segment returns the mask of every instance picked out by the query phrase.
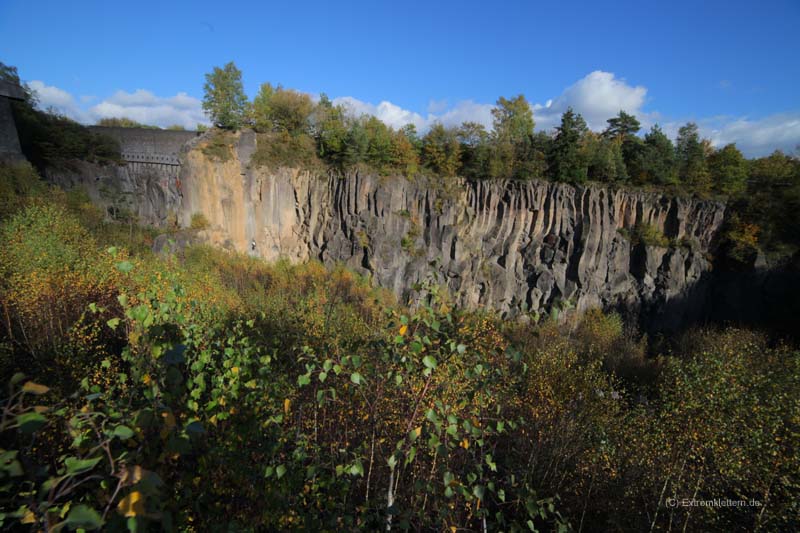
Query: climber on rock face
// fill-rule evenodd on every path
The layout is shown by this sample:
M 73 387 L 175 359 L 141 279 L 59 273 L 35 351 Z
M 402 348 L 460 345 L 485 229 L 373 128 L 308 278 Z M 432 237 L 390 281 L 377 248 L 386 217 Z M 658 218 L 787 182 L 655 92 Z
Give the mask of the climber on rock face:
M 253 240 L 251 242 L 251 250 L 254 251 L 255 251 L 256 247 L 256 242 L 257 241 Z

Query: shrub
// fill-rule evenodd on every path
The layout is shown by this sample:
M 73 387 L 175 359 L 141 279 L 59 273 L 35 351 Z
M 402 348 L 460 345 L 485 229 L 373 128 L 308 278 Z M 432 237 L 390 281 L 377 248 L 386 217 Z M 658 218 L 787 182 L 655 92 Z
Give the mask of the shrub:
M 203 230 L 209 228 L 209 222 L 203 213 L 197 212 L 191 216 L 190 228 L 194 230 Z
M 285 167 L 292 168 L 298 168 L 315 173 L 324 173 L 324 166 L 317 156 L 317 150 L 315 142 L 311 137 L 304 133 L 293 135 L 285 131 L 274 133 L 258 135 L 258 147 L 252 158 L 253 166 L 274 169 Z
M 233 146 L 234 138 L 232 134 L 226 131 L 220 130 L 214 130 L 207 138 L 206 142 L 202 145 L 201 150 L 204 155 L 213 161 L 224 163 L 229 162 L 233 157 Z
M 617 232 L 632 243 L 632 245 L 642 244 L 646 246 L 667 247 L 670 245 L 670 241 L 655 225 L 639 222 L 630 230 L 623 228 Z

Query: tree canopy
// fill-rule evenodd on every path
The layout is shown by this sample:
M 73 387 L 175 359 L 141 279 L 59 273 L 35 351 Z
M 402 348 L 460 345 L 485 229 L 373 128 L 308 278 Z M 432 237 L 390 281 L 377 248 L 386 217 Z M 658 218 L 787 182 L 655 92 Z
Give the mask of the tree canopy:
M 243 88 L 242 73 L 233 62 L 229 62 L 222 68 L 214 67 L 213 71 L 206 75 L 206 82 L 204 86 L 204 96 L 202 107 L 214 125 L 223 129 L 237 129 L 243 127 L 246 123 L 249 104 Z

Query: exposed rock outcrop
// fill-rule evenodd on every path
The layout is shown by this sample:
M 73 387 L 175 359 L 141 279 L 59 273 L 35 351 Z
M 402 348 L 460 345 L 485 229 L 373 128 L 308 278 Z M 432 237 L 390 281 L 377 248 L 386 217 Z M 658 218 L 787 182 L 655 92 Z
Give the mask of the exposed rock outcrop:
M 361 174 L 321 178 L 291 169 L 272 170 L 251 167 L 250 160 L 256 148 L 256 136 L 248 133 L 236 135 L 231 157 L 225 161 L 210 160 L 201 149 L 205 138 L 191 136 L 169 164 L 134 161 L 126 165 L 101 167 L 80 162 L 70 171 L 47 171 L 48 179 L 65 187 L 82 186 L 96 202 L 108 209 L 126 208 L 138 215 L 140 221 L 157 226 L 190 226 L 193 214 L 201 212 L 210 223 L 205 231 L 177 239 L 178 243 L 206 242 L 271 260 L 283 257 L 295 261 L 317 259 L 329 265 L 341 262 L 396 293 L 403 302 L 413 295 L 412 286 L 435 272 L 462 306 L 491 308 L 511 316 L 527 311 L 544 311 L 566 303 L 580 310 L 593 307 L 618 308 L 639 317 L 646 329 L 672 330 L 710 315 L 710 250 L 724 218 L 725 206 L 718 202 L 591 185 L 583 187 L 540 181 L 418 181 Z M 664 247 L 634 244 L 628 236 L 638 224 L 648 224 L 670 242 Z M 158 249 L 167 245 L 166 237 L 155 241 Z M 177 151 L 170 137 L 170 153 Z
M 564 301 L 580 309 L 600 306 L 642 310 L 647 323 L 658 322 L 659 329 L 676 327 L 704 313 L 705 278 L 711 267 L 707 254 L 725 215 L 722 203 L 596 186 L 578 187 L 547 182 L 481 181 L 455 180 L 447 185 L 360 174 L 323 178 L 288 169 L 269 171 L 248 166 L 256 137 L 246 134 L 237 139 L 236 156 L 226 162 L 210 162 L 198 148 L 184 151 L 181 171 L 182 195 L 180 223 L 188 227 L 193 213 L 203 213 L 212 226 L 205 234 L 212 243 L 272 260 L 283 256 L 297 262 L 316 258 L 327 264 L 344 263 L 405 299 L 411 295 L 411 286 L 436 270 L 462 306 L 485 306 L 513 316 L 523 310 L 543 310 Z M 667 247 L 633 245 L 624 233 L 640 223 L 652 225 L 673 243 Z

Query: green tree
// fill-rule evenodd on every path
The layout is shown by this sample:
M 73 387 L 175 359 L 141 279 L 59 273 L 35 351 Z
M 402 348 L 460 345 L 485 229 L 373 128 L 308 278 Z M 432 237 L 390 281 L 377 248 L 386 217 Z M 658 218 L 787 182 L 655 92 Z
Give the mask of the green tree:
M 102 118 L 97 123 L 98 126 L 109 127 L 140 128 L 155 129 L 160 129 L 156 126 L 143 124 L 126 117 L 111 117 L 109 118 Z
M 620 110 L 618 116 L 607 120 L 608 126 L 602 135 L 608 139 L 623 141 L 630 136 L 634 136 L 641 128 L 640 124 L 636 117 Z
M 650 183 L 661 185 L 677 184 L 678 180 L 675 148 L 672 142 L 656 123 L 644 137 L 645 150 L 641 167 L 632 177 L 635 183 L 641 184 Z
M 708 166 L 715 190 L 730 195 L 739 194 L 745 190 L 748 173 L 748 166 L 747 161 L 742 154 L 734 144 L 729 144 L 709 155 Z
M 548 159 L 549 169 L 554 180 L 563 182 L 580 183 L 587 180 L 587 167 L 584 154 L 581 150 L 581 140 L 588 130 L 584 118 L 570 107 L 562 116 L 561 124 L 556 128 L 556 132 Z
M 706 159 L 706 147 L 699 135 L 698 126 L 694 123 L 690 122 L 679 129 L 676 145 L 676 151 L 678 162 L 679 174 L 684 185 L 692 191 L 700 193 L 706 193 L 710 190 L 711 182 Z
M 589 179 L 593 181 L 608 182 L 626 181 L 627 177 L 626 165 L 623 159 L 622 144 L 614 139 L 609 139 L 591 132 L 587 132 L 583 139 L 582 148 L 587 165 L 587 174 Z
M 309 95 L 290 89 L 277 88 L 269 100 L 269 116 L 275 130 L 288 132 L 291 136 L 306 132 L 309 128 L 309 121 L 314 109 L 314 104 Z
M 484 178 L 488 177 L 488 167 L 489 151 L 488 147 L 489 139 L 489 134 L 483 125 L 475 122 L 465 122 L 456 130 L 456 135 L 461 147 L 462 161 L 462 172 L 466 177 L 473 178 Z
M 245 125 L 248 113 L 248 101 L 243 88 L 241 71 L 237 68 L 233 62 L 229 62 L 223 68 L 215 67 L 212 72 L 206 75 L 206 82 L 204 86 L 205 93 L 202 105 L 205 112 L 215 126 L 225 129 L 237 130 Z
M 341 106 L 334 106 L 328 97 L 323 93 L 312 114 L 311 121 L 311 130 L 317 142 L 319 156 L 330 164 L 341 169 L 344 163 L 345 151 L 348 133 L 348 126 L 345 120 L 344 111 Z
M 456 131 L 446 128 L 440 123 L 435 123 L 423 139 L 423 160 L 427 167 L 441 176 L 449 177 L 454 176 L 458 173 L 460 162 L 461 150 Z
M 521 94 L 511 99 L 507 99 L 501 96 L 497 101 L 495 106 L 492 110 L 494 132 L 497 139 L 508 140 L 515 144 L 523 141 L 533 135 L 534 125 L 535 125 L 531 108 L 524 96 Z
M 525 168 L 524 162 L 529 155 L 534 126 L 533 114 L 530 106 L 524 96 L 520 94 L 512 99 L 501 97 L 497 100 L 496 105 L 492 110 L 493 120 L 493 132 L 488 164 L 488 169 L 490 176 L 499 178 L 529 177 L 529 169 Z
M 272 116 L 270 104 L 272 97 L 275 92 L 275 88 L 268 82 L 261 85 L 258 93 L 253 100 L 252 107 L 252 118 L 255 129 L 260 132 L 264 132 L 271 131 L 274 125 L 272 121 Z

